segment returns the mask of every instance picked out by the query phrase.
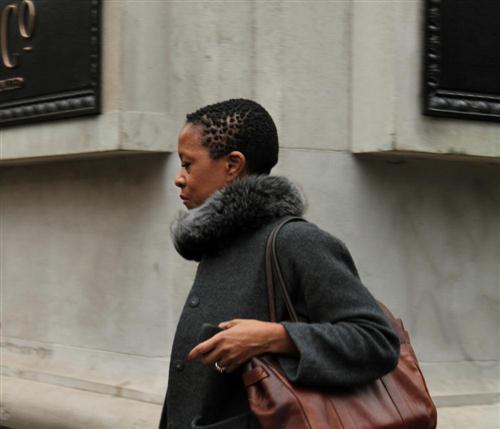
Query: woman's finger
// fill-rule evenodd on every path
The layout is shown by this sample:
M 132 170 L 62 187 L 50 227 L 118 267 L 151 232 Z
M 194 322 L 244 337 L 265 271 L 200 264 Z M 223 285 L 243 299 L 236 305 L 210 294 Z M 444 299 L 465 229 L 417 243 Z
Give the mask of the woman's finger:
M 190 362 L 205 355 L 214 349 L 216 343 L 214 341 L 213 336 L 212 338 L 199 344 L 192 349 L 189 353 L 187 357 L 187 361 Z
M 218 325 L 220 328 L 224 329 L 228 329 L 238 324 L 239 320 L 240 319 L 233 319 L 233 320 L 222 322 Z
M 201 357 L 201 360 L 204 365 L 213 365 L 217 360 L 220 364 L 224 359 L 223 358 L 223 353 L 220 349 L 216 348 L 215 348 L 209 352 Z

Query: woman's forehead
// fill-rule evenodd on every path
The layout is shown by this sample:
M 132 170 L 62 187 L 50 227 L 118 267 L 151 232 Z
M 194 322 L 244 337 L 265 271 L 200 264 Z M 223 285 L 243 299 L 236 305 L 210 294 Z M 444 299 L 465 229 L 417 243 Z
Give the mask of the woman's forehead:
M 201 140 L 203 133 L 203 129 L 201 125 L 194 124 L 190 123 L 186 123 L 181 129 L 178 137 L 179 141 L 187 139 L 197 139 Z
M 178 149 L 179 155 L 183 155 L 194 154 L 198 152 L 203 151 L 208 152 L 208 149 L 202 145 L 202 131 L 199 126 L 187 123 L 181 130 L 179 134 L 178 143 Z

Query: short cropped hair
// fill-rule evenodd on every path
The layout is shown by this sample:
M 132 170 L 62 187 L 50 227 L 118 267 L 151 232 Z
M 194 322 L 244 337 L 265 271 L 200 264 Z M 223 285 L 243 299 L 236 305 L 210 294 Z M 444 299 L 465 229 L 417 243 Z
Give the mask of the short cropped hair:
M 253 101 L 245 99 L 232 99 L 206 106 L 186 116 L 187 123 L 202 126 L 202 145 L 208 148 L 211 158 L 216 160 L 233 151 L 240 151 L 245 156 L 247 171 L 251 174 L 269 174 L 271 170 L 277 163 L 279 147 L 277 129 L 269 113 L 259 104 Z

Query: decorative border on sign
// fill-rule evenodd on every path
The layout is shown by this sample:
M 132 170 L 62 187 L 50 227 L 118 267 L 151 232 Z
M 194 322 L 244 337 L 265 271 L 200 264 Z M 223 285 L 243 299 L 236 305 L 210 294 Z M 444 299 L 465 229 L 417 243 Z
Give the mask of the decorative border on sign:
M 42 101 L 32 101 L 28 104 L 21 105 L 8 108 L 0 109 L 0 124 L 20 122 L 30 118 L 44 119 L 48 117 L 76 114 L 84 114 L 97 112 L 96 97 L 93 93 L 88 95 L 78 96 L 73 95 L 58 100 Z
M 445 90 L 440 87 L 442 70 L 441 66 L 442 40 L 441 36 L 442 14 L 442 0 L 426 0 L 425 9 L 424 84 L 424 102 L 423 113 L 427 115 L 477 119 L 496 121 L 500 121 L 500 96 L 495 96 L 477 93 L 471 93 L 464 91 L 455 91 Z
M 100 88 L 101 26 L 101 0 L 91 0 L 90 15 L 90 56 L 89 73 L 90 79 L 89 88 L 84 90 L 63 92 L 41 97 L 34 97 L 27 99 L 14 101 L 6 107 L 0 109 L 0 127 L 20 124 L 35 121 L 86 115 L 100 113 Z

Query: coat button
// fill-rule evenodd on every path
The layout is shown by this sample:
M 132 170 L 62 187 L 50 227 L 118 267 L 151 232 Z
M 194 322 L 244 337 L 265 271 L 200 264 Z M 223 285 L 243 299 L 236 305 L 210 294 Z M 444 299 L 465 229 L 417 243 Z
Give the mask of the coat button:
M 197 307 L 199 305 L 200 301 L 200 299 L 196 296 L 192 296 L 189 300 L 189 306 L 193 308 Z
M 179 360 L 178 360 L 174 362 L 174 365 L 175 371 L 180 372 L 182 372 L 184 369 L 184 365 L 183 361 Z

